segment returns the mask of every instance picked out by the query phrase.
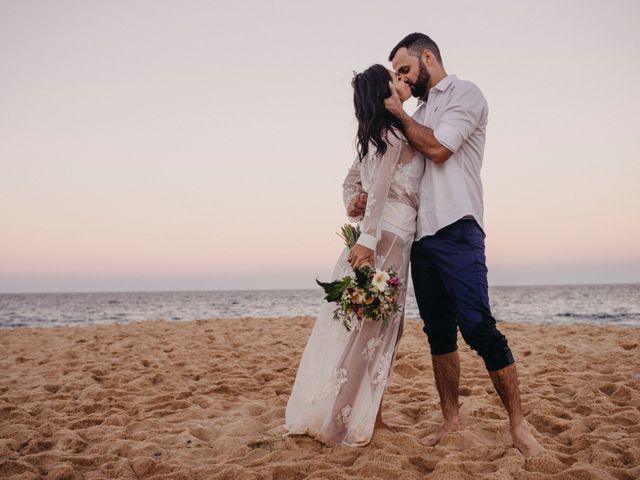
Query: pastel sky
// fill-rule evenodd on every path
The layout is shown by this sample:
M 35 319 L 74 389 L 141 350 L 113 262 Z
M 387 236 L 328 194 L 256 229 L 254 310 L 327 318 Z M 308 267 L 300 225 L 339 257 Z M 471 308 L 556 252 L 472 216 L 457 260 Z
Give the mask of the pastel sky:
M 386 61 L 390 49 L 406 34 L 417 30 L 428 34 L 440 45 L 446 71 L 477 83 L 489 101 L 490 113 L 483 171 L 488 266 L 492 285 L 640 282 L 640 54 L 640 1 L 407 1 L 403 2 L 359 1 L 107 1 L 0 1 L 0 292 L 187 289 L 313 288 L 315 277 L 327 278 L 342 247 L 335 233 L 345 220 L 340 185 L 354 154 L 355 123 L 350 82 L 353 71 Z

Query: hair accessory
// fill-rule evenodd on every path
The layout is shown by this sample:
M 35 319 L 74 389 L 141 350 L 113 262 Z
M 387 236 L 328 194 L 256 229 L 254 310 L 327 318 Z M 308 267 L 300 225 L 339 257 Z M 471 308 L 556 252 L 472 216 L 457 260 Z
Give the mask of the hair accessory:
M 361 74 L 356 72 L 357 71 L 353 71 L 354 78 L 353 76 L 351 83 L 352 88 L 356 88 Z

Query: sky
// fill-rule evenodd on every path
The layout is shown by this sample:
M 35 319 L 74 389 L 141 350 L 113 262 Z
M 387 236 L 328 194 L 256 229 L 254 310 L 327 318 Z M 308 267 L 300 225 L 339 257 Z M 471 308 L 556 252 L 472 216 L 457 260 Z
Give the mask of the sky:
M 431 36 L 440 46 L 446 71 L 478 84 L 490 106 L 483 170 L 487 262 L 491 285 L 640 282 L 640 163 L 639 159 L 640 65 L 640 2 L 631 1 L 404 1 L 303 2 L 297 1 L 10 1 L 0 1 L 0 293 L 25 292 L 314 288 L 314 278 L 327 279 L 343 246 L 335 233 L 346 220 L 340 185 L 354 157 L 355 122 L 350 81 L 353 74 L 377 62 L 386 65 L 390 49 L 407 34 L 418 30 Z

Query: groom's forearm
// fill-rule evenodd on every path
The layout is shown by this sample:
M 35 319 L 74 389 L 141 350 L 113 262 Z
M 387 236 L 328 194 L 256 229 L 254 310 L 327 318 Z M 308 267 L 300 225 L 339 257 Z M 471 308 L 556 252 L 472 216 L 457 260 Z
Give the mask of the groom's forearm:
M 448 149 L 439 143 L 433 134 L 433 130 L 420 124 L 405 113 L 400 118 L 404 128 L 404 132 L 411 145 L 435 164 L 441 164 L 450 158 L 453 153 Z

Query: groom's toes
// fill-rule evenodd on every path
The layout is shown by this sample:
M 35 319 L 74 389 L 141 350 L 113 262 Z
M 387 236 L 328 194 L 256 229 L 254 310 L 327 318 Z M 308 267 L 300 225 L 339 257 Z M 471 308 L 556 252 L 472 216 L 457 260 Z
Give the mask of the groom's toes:
M 426 446 L 434 446 L 438 444 L 442 438 L 446 433 L 447 432 L 442 431 L 438 431 L 424 437 L 424 438 L 419 442 Z
M 531 433 L 528 428 L 524 427 L 515 430 L 511 433 L 514 441 L 514 446 L 526 457 L 532 457 L 546 453 L 544 448 Z
M 423 444 L 423 445 L 431 447 L 436 445 L 439 441 L 439 439 L 437 440 L 432 437 L 432 436 L 428 436 L 424 438 L 419 440 L 419 443 Z
M 529 458 L 541 455 L 545 453 L 545 449 L 539 444 L 514 444 L 515 447 L 521 452 L 524 457 Z
M 452 432 L 458 430 L 459 426 L 458 421 L 452 421 L 440 425 L 436 431 L 425 437 L 421 440 L 418 441 L 426 446 L 434 446 L 438 444 L 447 433 Z

